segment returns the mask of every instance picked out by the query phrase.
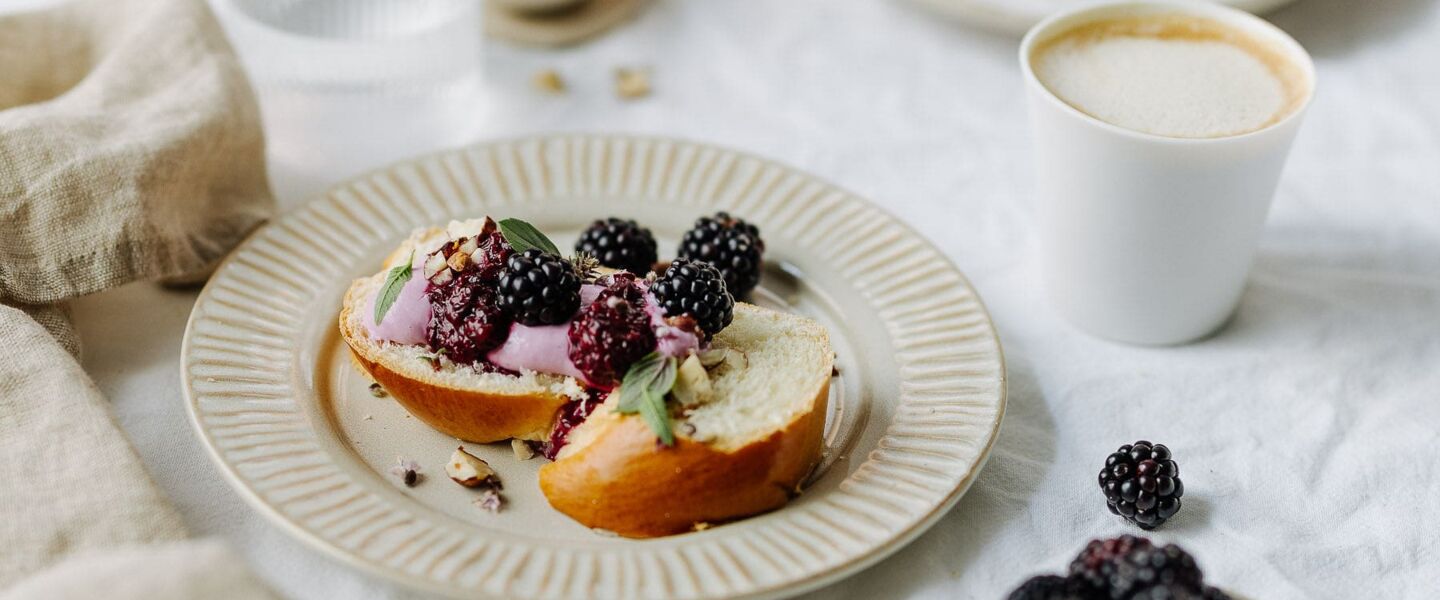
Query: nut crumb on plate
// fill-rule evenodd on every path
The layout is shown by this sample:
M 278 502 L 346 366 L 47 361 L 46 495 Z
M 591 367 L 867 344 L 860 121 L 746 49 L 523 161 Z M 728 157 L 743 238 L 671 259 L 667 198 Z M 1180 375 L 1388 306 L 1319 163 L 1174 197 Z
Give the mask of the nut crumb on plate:
M 486 461 L 469 453 L 462 447 L 457 448 L 446 465 L 446 471 L 450 478 L 458 484 L 468 488 L 479 487 L 483 485 L 497 490 L 503 487 L 498 475 Z
M 615 70 L 615 79 L 616 93 L 620 98 L 630 100 L 641 98 L 650 95 L 651 91 L 648 69 L 620 67 Z
M 536 73 L 531 81 L 537 89 L 552 94 L 563 94 L 566 90 L 566 84 L 556 69 L 544 69 Z
M 526 441 L 518 439 L 511 439 L 511 447 L 512 451 L 518 460 L 528 460 L 532 458 L 536 455 L 534 448 L 529 445 Z

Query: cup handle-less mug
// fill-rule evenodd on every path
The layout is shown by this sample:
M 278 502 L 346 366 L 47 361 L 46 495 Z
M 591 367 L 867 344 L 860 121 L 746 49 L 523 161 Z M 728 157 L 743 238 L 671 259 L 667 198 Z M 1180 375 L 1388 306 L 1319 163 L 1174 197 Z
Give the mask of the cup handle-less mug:
M 1314 89 L 1314 66 L 1308 54 L 1295 40 L 1276 27 L 1248 13 L 1215 4 L 1187 2 L 1134 2 L 1091 6 L 1053 16 L 1032 28 L 1021 44 L 1020 59 L 1029 101 L 1036 164 L 1042 262 L 1048 296 L 1061 314 L 1080 329 L 1110 340 L 1146 345 L 1180 344 L 1206 336 L 1224 324 L 1237 306 L 1281 172 Z M 1076 26 L 1095 21 L 1148 14 L 1188 14 L 1218 22 L 1271 45 L 1302 72 L 1305 97 L 1287 117 L 1257 131 L 1221 138 L 1171 138 L 1134 131 L 1106 123 L 1074 108 L 1051 92 L 1032 71 L 1031 56 L 1037 45 Z

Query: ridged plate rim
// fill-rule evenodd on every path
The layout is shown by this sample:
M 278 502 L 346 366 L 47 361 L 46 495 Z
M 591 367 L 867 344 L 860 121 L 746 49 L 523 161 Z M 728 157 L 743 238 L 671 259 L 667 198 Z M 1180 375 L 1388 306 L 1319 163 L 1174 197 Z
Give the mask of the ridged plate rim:
M 958 269 L 918 233 L 877 207 L 818 178 L 750 154 L 701 143 L 660 137 L 584 134 L 528 137 L 486 142 L 403 161 L 338 184 L 321 196 L 259 229 L 223 262 L 199 296 L 186 328 L 180 363 L 187 414 L 211 456 L 243 498 L 282 529 L 349 565 L 409 586 L 457 597 L 779 597 L 814 589 L 865 568 L 899 549 L 939 519 L 970 487 L 993 446 L 1005 410 L 1005 363 L 997 334 L 980 297 Z M 368 542 L 413 520 L 403 504 L 327 462 L 316 431 L 297 404 L 299 374 L 285 370 L 300 350 L 285 341 L 305 335 L 299 309 L 287 313 L 281 297 L 303 304 L 306 277 L 340 276 L 324 267 L 359 260 L 365 252 L 323 244 L 334 239 L 391 239 L 414 227 L 520 202 L 589 195 L 690 204 L 700 211 L 731 209 L 754 219 L 773 233 L 821 243 L 845 241 L 836 258 L 856 292 L 877 311 L 895 349 L 898 387 L 893 416 L 875 449 L 833 490 L 807 506 L 780 509 L 758 543 L 721 527 L 656 544 L 623 540 L 579 550 L 555 543 L 506 544 L 423 524 L 399 546 L 413 554 L 393 565 L 345 547 L 344 534 L 326 531 L 321 523 L 333 513 L 305 514 L 290 499 L 319 483 L 335 483 L 329 495 L 361 494 L 369 523 L 396 522 L 364 539 Z M 284 460 L 316 476 L 272 485 L 263 467 Z M 547 566 L 560 555 L 569 567 L 558 585 L 527 566 L 533 553 Z M 644 567 L 661 576 L 663 590 L 644 578 L 601 572 L 621 559 L 627 574 Z M 766 579 L 754 574 L 755 559 L 778 571 Z M 570 570 L 591 574 L 591 585 L 571 581 Z M 482 568 L 508 565 L 513 568 L 498 574 Z M 800 566 L 801 550 L 813 560 Z

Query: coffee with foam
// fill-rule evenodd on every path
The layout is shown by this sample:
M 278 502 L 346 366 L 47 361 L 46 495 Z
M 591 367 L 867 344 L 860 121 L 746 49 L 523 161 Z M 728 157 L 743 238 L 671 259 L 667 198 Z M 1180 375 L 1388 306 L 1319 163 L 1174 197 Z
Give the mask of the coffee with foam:
M 1029 57 L 1034 74 L 1053 94 L 1071 106 L 1095 118 L 1126 129 L 1161 136 L 1183 138 L 1222 138 L 1256 131 L 1279 122 L 1303 105 L 1309 85 L 1300 67 L 1286 57 L 1279 48 L 1219 22 L 1191 15 L 1154 14 L 1103 20 L 1079 25 L 1039 43 Z

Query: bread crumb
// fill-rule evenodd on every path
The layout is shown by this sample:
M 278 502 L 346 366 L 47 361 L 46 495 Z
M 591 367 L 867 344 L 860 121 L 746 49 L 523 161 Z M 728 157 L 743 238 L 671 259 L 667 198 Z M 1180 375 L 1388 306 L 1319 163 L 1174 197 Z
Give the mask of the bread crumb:
M 388 393 L 378 382 L 369 384 L 369 391 L 372 396 L 378 398 L 383 398 L 388 396 Z
M 707 522 L 698 522 L 693 525 L 693 531 L 699 532 L 700 531 L 704 531 L 711 528 L 711 524 Z
M 651 94 L 652 89 L 650 84 L 649 69 L 620 67 L 615 70 L 615 83 L 617 95 L 622 99 L 631 100 L 642 98 Z
M 511 445 L 512 451 L 518 460 L 529 460 L 535 456 L 535 451 L 528 443 L 523 440 L 517 439 L 511 439 Z
M 536 73 L 532 80 L 533 85 L 541 91 L 554 95 L 564 94 L 566 91 L 566 85 L 559 72 L 554 69 L 544 69 Z

